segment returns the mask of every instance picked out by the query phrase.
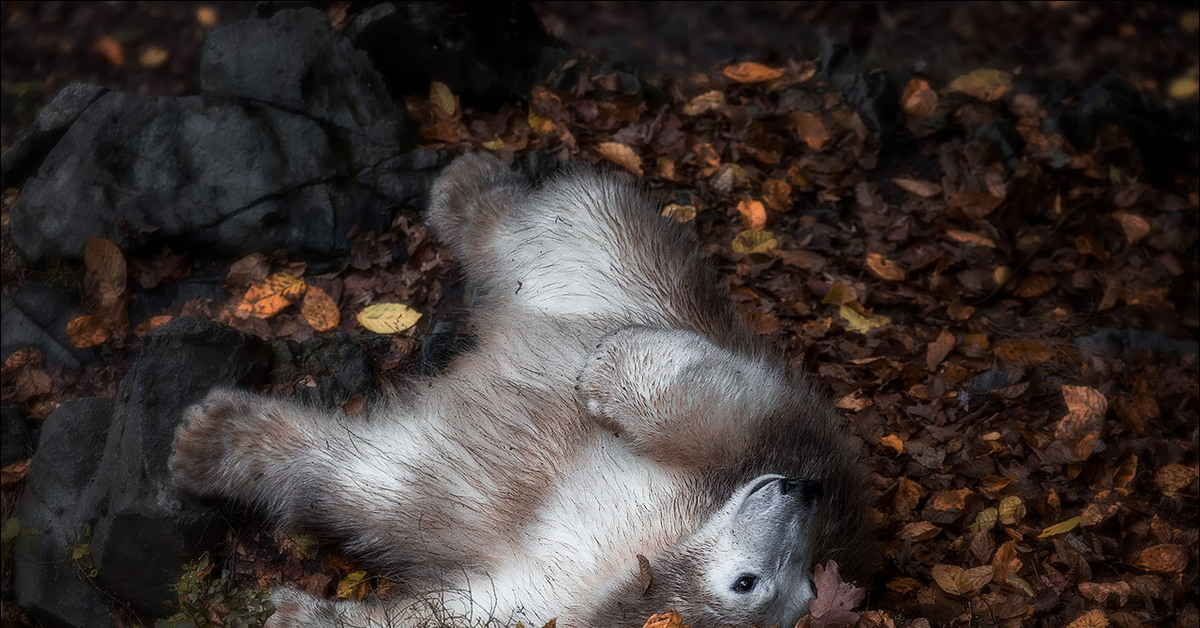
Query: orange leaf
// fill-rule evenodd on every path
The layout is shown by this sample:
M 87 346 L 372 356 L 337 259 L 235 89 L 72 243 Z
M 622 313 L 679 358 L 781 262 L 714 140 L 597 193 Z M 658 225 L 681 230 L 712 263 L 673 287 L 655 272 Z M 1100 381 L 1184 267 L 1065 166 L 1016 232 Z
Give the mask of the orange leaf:
M 883 279 L 891 281 L 902 281 L 906 278 L 906 274 L 902 268 L 895 262 L 878 253 L 867 253 L 866 265 L 878 276 Z
M 114 67 L 122 67 L 125 61 L 125 54 L 122 44 L 111 36 L 105 35 L 95 42 L 94 47 L 99 54 Z
M 893 499 L 893 509 L 897 518 L 903 521 L 913 509 L 918 505 L 920 498 L 920 488 L 915 482 L 906 477 L 901 477 L 898 482 L 896 494 Z M 910 532 L 920 532 L 915 529 Z
M 639 176 L 642 176 L 643 172 L 641 165 L 641 159 L 635 151 L 627 145 L 616 142 L 601 142 L 596 147 L 597 152 L 606 159 L 627 169 Z
M 902 105 L 906 113 L 913 116 L 926 117 L 933 115 L 936 111 L 938 103 L 937 93 L 931 88 L 926 80 L 915 78 L 908 82 L 903 91 L 901 98 Z
M 1144 218 L 1140 216 L 1129 212 L 1122 211 L 1118 211 L 1111 214 L 1120 224 L 1129 243 L 1134 244 L 1151 233 L 1152 228 L 1149 222 Z
M 746 228 L 750 230 L 757 231 L 761 230 L 765 227 L 767 218 L 765 209 L 763 203 L 759 201 L 746 199 L 739 202 L 737 206 L 737 210 L 742 217 L 743 222 Z
M 1004 582 L 1009 576 L 1018 573 L 1023 565 L 1017 556 L 1015 540 L 1009 540 L 1001 545 L 997 550 L 993 558 L 992 564 L 995 569 L 993 580 L 998 583 Z
M 890 434 L 880 438 L 880 444 L 885 447 L 892 450 L 897 455 L 903 454 L 904 444 L 900 437 L 894 434 Z
M 315 331 L 322 332 L 336 329 L 340 322 L 340 313 L 336 303 L 327 292 L 316 286 L 308 287 L 302 302 L 301 311 L 306 320 Z
M 723 74 L 730 79 L 738 83 L 754 83 L 772 80 L 779 78 L 784 74 L 784 70 L 774 68 L 755 62 L 744 62 L 728 66 L 723 70 Z
M 939 534 L 941 529 L 932 523 L 925 521 L 919 521 L 906 524 L 897 535 L 897 539 L 903 540 L 910 537 L 915 541 L 922 541 L 931 539 Z
M 67 322 L 66 331 L 69 342 L 73 347 L 82 349 L 94 347 L 102 344 L 110 338 L 113 330 L 110 321 L 97 316 L 84 315 Z
M 973 493 L 970 489 L 953 490 L 943 491 L 936 495 L 932 502 L 933 509 L 940 511 L 953 510 L 963 510 L 965 507 L 965 499 Z
M 809 147 L 815 150 L 819 149 L 831 138 L 822 120 L 810 112 L 792 112 L 789 116 L 790 126 Z
M 282 273 L 277 273 L 268 277 L 264 282 L 252 285 L 235 311 L 235 315 L 241 318 L 253 317 L 262 319 L 266 319 L 274 316 L 297 300 L 305 293 L 307 286 L 303 279 Z
M 682 618 L 678 612 L 671 610 L 665 613 L 656 614 L 647 619 L 642 628 L 687 628 L 683 623 Z
M 992 239 L 985 236 L 969 232 L 949 228 L 946 232 L 947 237 L 957 242 L 987 247 L 992 248 L 996 248 L 996 244 Z
M 904 178 L 893 178 L 892 182 L 902 189 L 908 192 L 924 198 L 930 198 L 938 195 L 942 193 L 942 186 L 931 182 L 920 180 Z
M 1160 544 L 1144 549 L 1135 562 L 1136 566 L 1150 570 L 1171 573 L 1178 573 L 1183 572 L 1187 565 L 1187 551 L 1184 546 L 1176 544 Z

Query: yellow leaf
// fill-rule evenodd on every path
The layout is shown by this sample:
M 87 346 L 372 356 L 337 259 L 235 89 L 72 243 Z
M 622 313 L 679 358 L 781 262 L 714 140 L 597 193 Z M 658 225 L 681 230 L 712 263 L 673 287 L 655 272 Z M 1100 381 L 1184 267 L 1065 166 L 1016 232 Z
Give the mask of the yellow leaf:
M 1181 76 L 1171 81 L 1168 86 L 1167 91 L 1168 96 L 1176 100 L 1185 100 L 1196 96 L 1200 91 L 1200 83 L 1195 77 L 1187 76 Z
M 711 111 L 718 110 L 725 106 L 725 97 L 724 93 L 718 90 L 712 90 L 694 98 L 682 107 L 683 116 L 694 116 Z
M 616 142 L 602 142 L 596 146 L 596 150 L 605 158 L 629 170 L 639 176 L 642 176 L 643 172 L 641 165 L 641 159 L 635 151 L 627 145 Z
M 905 271 L 895 262 L 885 257 L 881 254 L 872 252 L 867 254 L 866 263 L 870 270 L 883 279 L 890 281 L 903 281 L 906 277 Z
M 976 533 L 994 528 L 998 518 L 998 513 L 996 508 L 989 507 L 979 512 L 974 521 L 968 528 L 972 533 Z
M 843 283 L 839 282 L 832 285 L 822 300 L 822 304 L 836 304 L 843 305 L 857 300 L 857 295 L 853 288 Z
M 456 99 L 453 93 L 447 85 L 438 81 L 432 81 L 430 89 L 430 101 L 441 109 L 448 115 L 452 116 L 457 112 L 458 108 Z
M 839 315 L 845 320 L 847 329 L 865 334 L 874 329 L 886 326 L 891 322 L 890 317 L 879 315 L 865 315 L 861 314 L 848 305 L 840 305 Z
M 772 80 L 779 78 L 784 74 L 784 70 L 774 68 L 755 62 L 745 62 L 727 66 L 723 71 L 724 75 L 730 79 L 738 83 L 754 83 Z
M 737 206 L 737 210 L 742 217 L 743 222 L 746 228 L 750 230 L 757 231 L 761 230 L 765 227 L 767 218 L 765 208 L 762 202 L 754 200 L 746 199 L 739 202 Z
M 695 219 L 697 212 L 695 207 L 691 205 L 680 205 L 672 203 L 668 205 L 662 210 L 661 215 L 672 219 L 679 223 L 685 223 Z
M 421 317 L 421 313 L 403 304 L 395 303 L 382 303 L 365 307 L 357 316 L 358 323 L 368 330 L 377 333 L 399 333 L 415 325 Z
M 777 246 L 777 241 L 773 233 L 768 231 L 745 230 L 738 234 L 734 239 L 732 243 L 732 247 L 735 252 L 743 254 L 762 254 L 774 250 Z
M 1000 99 L 1012 89 L 1012 75 L 1005 71 L 993 69 L 978 69 L 957 78 L 947 87 L 947 91 L 963 93 L 984 101 L 994 101 Z
M 498 136 L 497 136 L 492 139 L 482 142 L 481 145 L 485 149 L 493 151 L 498 151 L 504 148 L 505 144 L 503 140 Z
M 306 320 L 313 329 L 318 332 L 329 331 L 336 328 L 340 322 L 340 313 L 336 303 L 325 290 L 313 285 L 306 292 L 301 307 L 301 311 Z
M 348 574 L 338 582 L 336 594 L 338 598 L 354 600 L 360 600 L 365 598 L 367 593 L 366 580 L 367 573 L 364 571 L 356 571 Z
M 1078 527 L 1082 519 L 1082 516 L 1076 516 L 1053 525 L 1046 528 L 1039 534 L 1038 539 L 1046 538 L 1066 533 Z
M 1014 496 L 1006 496 L 1000 502 L 998 506 L 999 520 L 1003 525 L 1014 525 L 1020 522 L 1026 514 L 1026 509 L 1020 497 Z

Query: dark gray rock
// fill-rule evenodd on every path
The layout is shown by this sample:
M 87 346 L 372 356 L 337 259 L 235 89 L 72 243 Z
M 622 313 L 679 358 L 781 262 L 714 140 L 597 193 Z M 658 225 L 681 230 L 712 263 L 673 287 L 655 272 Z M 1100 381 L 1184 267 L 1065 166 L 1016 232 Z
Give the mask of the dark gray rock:
M 171 585 L 178 581 L 182 565 L 224 537 L 225 528 L 212 508 L 175 491 L 167 464 L 174 432 L 187 406 L 198 401 L 212 387 L 256 386 L 264 381 L 270 361 L 270 351 L 265 342 L 203 318 L 179 318 L 156 330 L 143 341 L 140 359 L 121 385 L 106 448 L 96 476 L 95 491 L 108 506 L 94 526 L 92 545 L 99 584 L 150 618 L 166 612 L 163 602 L 171 598 Z
M 13 243 L 36 266 L 56 257 L 79 258 L 87 241 L 96 235 L 111 239 L 128 254 L 153 244 L 232 257 L 284 248 L 297 257 L 318 261 L 343 257 L 348 251 L 347 235 L 351 228 L 380 231 L 390 226 L 393 210 L 423 196 L 430 174 L 403 171 L 408 143 L 403 110 L 397 108 L 366 55 L 330 29 L 323 13 L 310 9 L 280 11 L 268 20 L 246 20 L 211 33 L 202 63 L 204 97 L 154 99 L 127 93 L 106 93 L 81 113 L 26 184 L 11 217 Z
M 1135 351 L 1150 351 L 1164 355 L 1178 356 L 1195 355 L 1200 351 L 1200 342 L 1192 340 L 1176 340 L 1160 332 L 1144 330 L 1096 328 L 1093 334 L 1075 339 L 1074 343 L 1076 347 L 1095 353 L 1126 359 L 1130 358 Z
M 74 349 L 67 341 L 65 331 L 67 322 L 76 315 L 76 299 L 67 289 L 37 280 L 26 280 L 11 299 L 0 295 L 0 355 L 6 358 L 17 350 L 28 347 L 40 348 L 50 364 L 62 364 L 72 370 L 78 370 L 83 362 L 94 356 L 94 351 Z
M 5 466 L 25 458 L 31 453 L 30 432 L 25 420 L 25 415 L 21 407 L 7 405 L 0 408 L 0 466 Z
M 109 90 L 101 86 L 81 83 L 72 83 L 61 90 L 55 97 L 40 113 L 36 121 L 18 137 L 0 159 L 0 182 L 5 187 L 18 184 L 35 171 L 43 158 L 84 110 Z
M 18 537 L 13 550 L 13 591 L 16 602 L 45 626 L 111 626 L 109 607 L 95 585 L 85 578 L 71 557 L 73 549 L 85 538 L 85 529 L 95 517 L 100 505 L 94 492 L 90 488 L 100 462 L 111 422 L 113 402 L 109 399 L 87 398 L 67 401 L 43 421 L 38 447 L 28 470 L 26 484 L 15 514 L 22 529 L 31 531 Z
M 553 43 L 528 2 L 465 3 L 393 2 L 376 4 L 359 15 L 347 29 L 346 34 L 356 46 L 368 52 L 375 65 L 397 93 L 426 92 L 432 79 L 443 82 L 467 103 L 486 106 L 499 105 L 513 95 L 524 96 L 535 79 L 535 70 L 542 48 Z

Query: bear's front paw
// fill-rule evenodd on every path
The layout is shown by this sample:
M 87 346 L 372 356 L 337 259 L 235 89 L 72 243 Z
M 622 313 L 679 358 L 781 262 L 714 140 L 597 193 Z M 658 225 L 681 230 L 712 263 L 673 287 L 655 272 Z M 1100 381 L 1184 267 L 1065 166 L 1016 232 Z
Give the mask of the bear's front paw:
M 643 387 L 640 383 L 652 368 L 644 351 L 644 341 L 658 332 L 642 327 L 628 327 L 604 336 L 587 358 L 581 371 L 577 377 L 576 390 L 579 404 L 589 415 L 599 420 L 615 431 L 621 431 L 621 425 L 626 413 L 637 411 L 636 407 L 645 401 Z
M 260 410 L 251 395 L 229 390 L 213 390 L 200 402 L 188 408 L 175 432 L 169 465 L 173 479 L 177 487 L 190 493 L 203 496 L 228 495 L 231 478 L 227 475 L 231 460 L 235 455 L 235 441 L 245 430 Z

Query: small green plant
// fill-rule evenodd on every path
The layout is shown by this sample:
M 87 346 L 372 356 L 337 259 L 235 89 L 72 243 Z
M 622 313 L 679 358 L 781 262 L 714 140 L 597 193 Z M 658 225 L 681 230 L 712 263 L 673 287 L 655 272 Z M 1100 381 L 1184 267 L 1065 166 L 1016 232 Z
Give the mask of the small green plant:
M 75 563 L 78 569 L 89 579 L 94 579 L 98 575 L 98 571 L 95 566 L 92 556 L 90 542 L 92 534 L 91 525 L 87 524 L 77 535 L 76 543 L 72 551 L 72 559 Z
M 23 527 L 18 519 L 14 517 L 10 517 L 4 521 L 0 529 L 0 560 L 6 564 L 11 558 L 17 542 L 23 537 L 41 536 L 42 532 L 40 528 Z
M 260 628 L 275 610 L 265 590 L 235 587 L 227 577 L 210 578 L 214 566 L 206 552 L 198 560 L 185 564 L 179 582 L 174 586 L 178 602 L 167 602 L 176 611 L 167 618 L 156 620 L 154 628 L 205 628 L 211 626 L 227 628 Z

